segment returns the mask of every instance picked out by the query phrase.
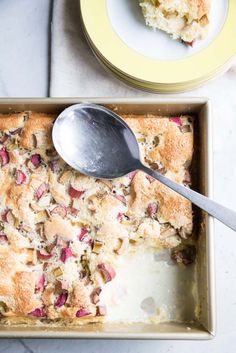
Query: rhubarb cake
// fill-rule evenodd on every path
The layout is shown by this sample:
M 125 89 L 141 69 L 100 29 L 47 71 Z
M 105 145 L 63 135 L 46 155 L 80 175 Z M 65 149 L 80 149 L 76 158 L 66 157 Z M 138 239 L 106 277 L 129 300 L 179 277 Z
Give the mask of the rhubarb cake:
M 113 180 L 99 180 L 80 174 L 69 167 L 57 154 L 52 145 L 51 132 L 55 116 L 32 112 L 24 112 L 0 116 L 0 259 L 0 315 L 3 322 L 23 321 L 37 324 L 44 323 L 59 324 L 65 321 L 78 324 L 106 320 L 106 302 L 101 302 L 100 295 L 106 285 L 115 278 L 117 259 L 139 247 L 157 249 L 167 248 L 176 249 L 191 236 L 192 229 L 192 212 L 191 203 L 144 173 L 135 171 L 121 178 Z M 123 117 L 136 134 L 144 163 L 179 183 L 189 186 L 191 181 L 189 171 L 193 150 L 193 121 L 189 116 L 163 117 L 148 115 L 127 115 Z M 178 262 L 186 265 L 179 253 L 175 252 L 172 258 Z
M 159 29 L 171 35 L 172 39 L 180 39 L 187 44 L 191 44 L 196 40 L 205 38 L 209 27 L 210 16 L 211 0 L 141 0 L 140 4 L 145 19 L 146 25 L 155 29 Z

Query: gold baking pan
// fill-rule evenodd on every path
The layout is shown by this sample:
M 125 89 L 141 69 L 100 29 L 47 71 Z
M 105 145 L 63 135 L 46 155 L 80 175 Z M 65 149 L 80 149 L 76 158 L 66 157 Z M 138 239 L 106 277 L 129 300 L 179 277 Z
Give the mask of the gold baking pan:
M 93 323 L 80 326 L 58 325 L 51 326 L 45 323 L 38 326 L 25 325 L 20 320 L 16 323 L 8 325 L 0 324 L 0 337 L 26 337 L 31 338 L 35 337 L 48 338 L 93 338 L 126 339 L 211 339 L 215 334 L 215 287 L 213 229 L 213 221 L 211 217 L 198 211 L 195 215 L 195 224 L 198 236 L 197 245 L 198 259 L 197 263 L 196 280 L 198 291 L 198 320 L 190 320 L 184 323 L 175 322 L 159 323 L 134 323 L 130 322 L 114 323 Z M 121 114 L 144 114 L 148 113 L 162 115 L 194 114 L 195 118 L 195 145 L 194 170 L 197 172 L 193 175 L 195 188 L 204 194 L 212 197 L 212 135 L 210 102 L 205 98 L 171 99 L 110 99 L 106 98 L 96 99 L 81 98 L 67 99 L 60 98 L 50 99 L 34 99 L 0 99 L 0 113 L 7 113 L 15 111 L 31 110 L 41 112 L 58 114 L 69 105 L 81 102 L 91 102 L 104 105 L 114 109 Z

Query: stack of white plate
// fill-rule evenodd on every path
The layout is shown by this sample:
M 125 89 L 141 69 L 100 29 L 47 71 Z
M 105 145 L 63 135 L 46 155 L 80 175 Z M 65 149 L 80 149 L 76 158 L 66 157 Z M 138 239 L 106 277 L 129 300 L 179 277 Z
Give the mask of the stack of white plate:
M 156 31 L 146 26 L 144 20 L 138 0 L 80 0 L 82 23 L 85 35 L 96 57 L 120 79 L 133 86 L 147 91 L 163 93 L 171 93 L 189 90 L 201 85 L 228 69 L 236 53 L 236 0 L 212 0 L 211 21 L 207 38 L 197 42 L 192 47 L 171 39 L 168 35 L 160 31 Z

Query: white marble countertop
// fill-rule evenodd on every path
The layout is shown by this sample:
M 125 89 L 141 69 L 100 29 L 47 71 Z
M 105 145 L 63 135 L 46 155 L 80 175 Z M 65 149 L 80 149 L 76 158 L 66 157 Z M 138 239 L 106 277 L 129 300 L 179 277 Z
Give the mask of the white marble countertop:
M 50 30 L 49 21 L 50 0 L 0 0 L 0 48 L 1 52 L 0 57 L 0 96 L 3 97 L 9 96 L 14 97 L 35 97 L 46 96 L 48 91 L 48 83 L 49 71 L 48 60 L 49 48 L 48 35 Z
M 211 341 L 191 341 L 187 342 L 179 341 L 112 341 L 72 340 L 4 339 L 0 340 L 0 353 L 20 353 L 27 352 L 32 353 L 46 352 L 50 353 L 70 352 L 104 352 L 147 353 L 151 352 L 170 353 L 178 352 L 185 353 L 207 353 L 211 351 L 215 353 L 235 353 L 236 345 L 236 259 L 235 253 L 236 245 L 236 237 L 234 233 L 216 221 L 215 241 L 216 260 L 217 308 L 217 336 Z M 42 97 L 47 95 L 48 91 L 49 68 L 48 64 L 49 48 L 48 36 L 50 29 L 49 22 L 50 0 L 0 0 L 0 97 Z M 227 91 L 226 86 L 222 87 L 219 80 L 218 95 L 222 102 L 221 113 L 225 111 L 224 116 L 215 114 L 214 125 L 214 179 L 215 199 L 236 210 L 235 202 L 236 194 L 235 184 L 236 178 L 236 141 L 235 137 L 236 131 L 236 91 Z M 230 108 L 224 104 L 223 91 L 229 96 L 232 103 Z M 226 83 L 231 74 L 229 71 L 224 78 Z

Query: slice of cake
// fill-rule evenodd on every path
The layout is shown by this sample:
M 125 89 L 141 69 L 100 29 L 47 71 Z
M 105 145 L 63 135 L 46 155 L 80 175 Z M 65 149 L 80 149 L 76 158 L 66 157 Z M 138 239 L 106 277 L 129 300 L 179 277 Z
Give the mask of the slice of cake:
M 174 39 L 180 39 L 184 42 L 191 45 L 195 40 L 202 39 L 205 37 L 208 31 L 209 23 L 209 17 L 211 5 L 211 0 L 141 0 L 140 3 L 147 27 L 148 26 L 159 29 L 168 33 Z

